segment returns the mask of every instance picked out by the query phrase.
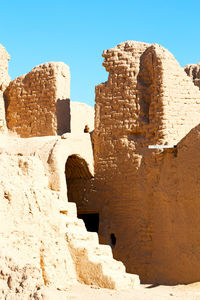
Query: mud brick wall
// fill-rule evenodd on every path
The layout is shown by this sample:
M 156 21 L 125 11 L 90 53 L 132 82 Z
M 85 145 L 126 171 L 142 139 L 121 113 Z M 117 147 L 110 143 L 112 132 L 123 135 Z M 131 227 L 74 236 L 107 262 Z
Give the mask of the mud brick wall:
M 165 283 L 181 282 L 182 278 L 178 272 L 165 272 L 158 253 L 156 246 L 160 241 L 155 234 L 155 222 L 158 226 L 170 227 L 172 223 L 162 223 L 160 216 L 155 214 L 161 206 L 158 195 L 163 193 L 168 188 L 160 184 L 160 170 L 163 159 L 162 151 L 152 151 L 148 149 L 148 145 L 155 144 L 161 144 L 176 145 L 194 127 L 200 123 L 200 92 L 183 70 L 170 52 L 157 44 L 152 45 L 139 42 L 129 41 L 103 52 L 104 61 L 103 65 L 109 73 L 107 82 L 101 84 L 96 87 L 95 130 L 93 135 L 94 143 L 95 175 L 94 192 L 91 196 L 91 204 L 100 214 L 100 225 L 99 232 L 102 242 L 111 244 L 116 258 L 121 260 L 126 264 L 128 271 L 139 274 L 142 280 L 146 282 L 156 282 L 158 273 L 160 282 Z M 171 270 L 174 259 L 173 246 L 168 253 L 172 263 Z M 113 233 L 116 239 L 116 245 L 113 244 Z M 164 201 L 165 197 L 159 197 Z M 175 184 L 171 187 L 175 189 Z
M 38 66 L 26 75 L 21 76 L 12 81 L 4 93 L 7 107 L 6 112 L 6 116 L 8 128 L 23 137 L 44 136 L 61 134 L 70 131 L 70 105 L 69 101 L 70 95 L 70 74 L 69 67 L 63 63 L 59 62 L 50 62 Z

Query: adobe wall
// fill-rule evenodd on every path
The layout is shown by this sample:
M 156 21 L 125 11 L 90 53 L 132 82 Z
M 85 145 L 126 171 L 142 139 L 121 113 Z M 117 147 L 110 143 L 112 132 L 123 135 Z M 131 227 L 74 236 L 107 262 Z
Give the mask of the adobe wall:
M 149 191 L 148 191 L 151 201 L 150 219 L 152 220 L 152 252 L 151 263 L 152 267 L 149 271 L 149 276 L 155 282 L 161 281 L 168 284 L 196 282 L 200 280 L 200 273 L 199 269 L 200 265 L 200 234 L 199 225 L 200 217 L 199 213 L 200 209 L 199 197 L 200 189 L 200 178 L 199 171 L 200 161 L 199 157 L 200 137 L 200 124 L 188 133 L 188 135 L 178 143 L 176 153 L 166 149 L 161 155 L 157 154 L 159 157 L 159 163 L 153 165 L 154 172 L 150 170 L 148 183 Z M 157 170 L 157 178 L 150 177 Z
M 68 66 L 61 62 L 50 62 L 38 66 L 33 69 L 27 75 L 23 75 L 17 78 L 10 83 L 4 94 L 7 103 L 6 116 L 8 128 L 22 137 L 47 136 L 60 134 L 70 131 L 70 106 L 69 102 L 70 94 L 70 72 Z
M 176 238 L 180 232 L 181 222 L 187 209 L 187 198 L 185 197 L 180 219 L 172 225 L 171 218 L 162 217 L 167 209 L 166 216 L 172 215 L 174 197 L 170 198 L 169 205 L 165 205 L 164 193 L 168 193 L 168 187 L 176 194 L 176 164 L 174 160 L 177 152 L 169 153 L 173 164 L 172 173 L 167 177 L 171 184 L 165 184 L 161 179 L 168 167 L 163 156 L 162 150 L 149 150 L 147 145 L 158 144 L 175 145 L 194 127 L 200 122 L 200 92 L 176 61 L 172 54 L 162 47 L 156 44 L 151 45 L 143 43 L 129 41 L 103 52 L 104 66 L 109 73 L 108 81 L 96 87 L 95 124 L 94 141 L 95 177 L 95 190 L 91 195 L 90 205 L 100 211 L 100 232 L 101 242 L 112 244 L 111 234 L 115 235 L 117 244 L 113 246 L 113 252 L 116 258 L 121 260 L 126 264 L 128 271 L 139 274 L 142 280 L 146 282 L 166 283 L 189 282 L 193 281 L 195 271 L 188 274 L 189 264 L 194 262 L 190 246 L 186 246 L 187 260 L 180 267 L 180 260 L 175 257 L 181 253 L 182 249 L 177 245 L 181 238 Z M 189 238 L 189 232 L 193 228 L 184 226 L 185 233 Z M 173 225 L 173 239 L 170 231 Z M 171 243 L 167 244 L 166 239 L 170 239 Z M 185 182 L 187 174 L 185 170 Z M 200 279 L 200 273 L 196 278 Z M 177 269 L 173 268 L 175 263 Z
M 8 85 L 10 81 L 10 78 L 8 74 L 8 62 L 10 58 L 10 56 L 2 45 L 0 45 L 0 132 L 5 132 L 6 130 L 5 112 L 5 108 L 3 94 L 4 91 Z

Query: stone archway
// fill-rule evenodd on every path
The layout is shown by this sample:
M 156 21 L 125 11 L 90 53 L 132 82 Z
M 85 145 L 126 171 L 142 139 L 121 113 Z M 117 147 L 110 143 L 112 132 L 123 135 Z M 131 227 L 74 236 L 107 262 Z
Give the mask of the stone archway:
M 77 206 L 78 216 L 79 218 L 83 219 L 83 220 L 88 231 L 98 232 L 99 224 L 99 214 L 96 212 L 88 212 L 87 208 L 88 204 L 88 196 L 90 191 L 92 175 L 89 169 L 86 161 L 78 155 L 73 154 L 69 156 L 65 165 L 65 170 L 67 189 L 67 196 L 69 202 L 75 202 Z
M 66 180 L 67 186 L 67 191 L 68 201 L 71 202 L 75 202 L 77 205 L 78 211 L 79 211 L 84 207 L 87 205 L 87 195 L 89 191 L 90 187 L 90 181 L 93 176 L 92 175 L 89 169 L 87 162 L 82 158 L 78 155 L 74 154 L 69 156 L 66 162 L 65 169 Z

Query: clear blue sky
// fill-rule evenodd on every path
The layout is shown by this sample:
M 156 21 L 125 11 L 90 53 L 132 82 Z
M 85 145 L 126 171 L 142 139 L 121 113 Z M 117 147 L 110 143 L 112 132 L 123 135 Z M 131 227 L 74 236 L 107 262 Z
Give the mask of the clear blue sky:
M 182 66 L 186 64 L 200 62 L 200 0 L 194 0 L 136 0 L 104 0 L 98 1 L 70 0 L 39 0 L 29 1 L 19 0 L 1 1 L 0 10 L 0 43 L 5 46 L 11 57 L 9 65 L 9 73 L 12 79 L 20 75 L 27 73 L 36 65 L 50 61 L 62 61 L 69 65 L 71 70 L 71 100 L 84 102 L 94 106 L 94 87 L 98 84 L 107 80 L 107 74 L 102 66 L 103 59 L 101 55 L 104 49 L 109 49 L 126 40 L 134 40 L 160 44 L 172 52 Z

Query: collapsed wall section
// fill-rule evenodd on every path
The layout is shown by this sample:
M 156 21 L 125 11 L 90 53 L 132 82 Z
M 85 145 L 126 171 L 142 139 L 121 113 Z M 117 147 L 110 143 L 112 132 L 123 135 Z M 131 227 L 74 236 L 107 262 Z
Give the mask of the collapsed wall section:
M 4 93 L 7 107 L 6 112 L 6 116 L 8 128 L 23 137 L 46 136 L 55 135 L 70 131 L 70 105 L 69 101 L 70 95 L 70 72 L 68 66 L 61 62 L 50 62 L 38 66 L 26 75 L 21 76 L 12 81 Z
M 63 206 L 62 200 L 59 193 L 51 191 L 48 187 L 48 179 L 45 175 L 42 163 L 38 158 L 18 155 L 12 155 L 0 154 L 0 173 L 1 177 L 0 192 L 0 208 L 1 226 L 0 230 L 1 246 L 0 260 L 6 264 L 6 259 L 3 259 L 2 253 L 5 253 L 7 258 L 11 257 L 9 266 L 14 258 L 16 267 L 13 271 L 10 270 L 1 272 L 1 283 L 11 281 L 10 285 L 5 284 L 4 288 L 11 292 L 16 293 L 18 288 L 18 294 L 25 292 L 31 287 L 31 292 L 39 286 L 43 285 L 52 286 L 60 289 L 64 289 L 74 282 L 76 282 L 76 274 L 73 262 L 68 248 L 68 244 L 65 237 L 65 231 L 66 225 L 60 213 L 60 206 Z M 31 269 L 26 275 L 27 281 L 20 285 L 21 278 L 17 279 L 18 274 L 25 270 L 25 268 Z M 10 272 L 10 280 L 8 277 Z

